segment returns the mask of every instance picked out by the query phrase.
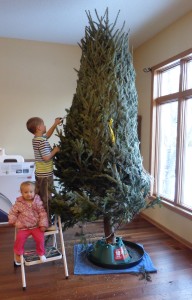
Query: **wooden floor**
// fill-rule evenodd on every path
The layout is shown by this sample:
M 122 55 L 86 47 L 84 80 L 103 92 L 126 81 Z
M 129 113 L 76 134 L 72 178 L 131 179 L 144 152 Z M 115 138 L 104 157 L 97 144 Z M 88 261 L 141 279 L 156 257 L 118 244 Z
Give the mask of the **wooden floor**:
M 0 226 L 0 300 L 10 300 L 64 300 L 77 299 L 81 300 L 104 299 L 134 300 L 138 299 L 147 300 L 186 300 L 192 299 L 192 251 L 143 219 L 138 217 L 131 225 L 125 226 L 118 231 L 118 235 L 129 241 L 140 243 L 144 246 L 145 251 L 150 255 L 154 265 L 157 269 L 157 273 L 151 274 L 151 282 L 144 280 L 140 280 L 138 276 L 127 274 L 103 275 L 73 275 L 73 248 L 74 244 L 78 243 L 78 237 L 76 233 L 80 231 L 78 225 L 64 233 L 65 243 L 69 273 L 69 277 L 66 281 L 62 260 L 26 267 L 26 276 L 27 288 L 23 292 L 22 285 L 20 267 L 14 268 L 13 261 L 13 252 L 14 228 L 3 225 Z M 103 229 L 102 222 L 96 222 L 87 225 L 85 229 L 88 240 L 101 238 L 103 235 Z

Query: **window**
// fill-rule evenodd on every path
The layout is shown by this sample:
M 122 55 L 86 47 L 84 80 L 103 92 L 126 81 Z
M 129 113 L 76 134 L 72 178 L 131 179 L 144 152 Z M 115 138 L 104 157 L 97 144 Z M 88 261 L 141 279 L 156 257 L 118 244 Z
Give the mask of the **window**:
M 165 202 L 188 211 L 192 212 L 192 48 L 184 53 L 157 66 L 152 68 L 153 84 L 152 111 L 152 131 L 151 172 L 154 178 L 154 184 L 152 188 L 152 195 L 159 195 Z

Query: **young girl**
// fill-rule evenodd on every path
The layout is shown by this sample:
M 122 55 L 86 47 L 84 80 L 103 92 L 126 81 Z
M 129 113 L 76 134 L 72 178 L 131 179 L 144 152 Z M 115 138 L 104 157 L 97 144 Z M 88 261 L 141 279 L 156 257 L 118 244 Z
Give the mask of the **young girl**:
M 48 226 L 48 221 L 47 214 L 43 206 L 43 203 L 40 198 L 39 195 L 35 194 L 35 183 L 28 181 L 24 181 L 26 182 L 21 183 L 20 190 L 22 196 L 18 197 L 15 203 L 12 207 L 10 211 L 8 216 L 9 220 L 9 224 L 14 225 L 17 229 L 17 234 L 16 239 L 14 245 L 15 260 L 16 265 L 20 265 L 21 261 L 20 262 L 20 257 L 24 252 L 24 245 L 26 240 L 28 236 L 32 235 L 36 243 L 36 251 L 42 263 L 46 261 L 44 243 L 44 232 Z

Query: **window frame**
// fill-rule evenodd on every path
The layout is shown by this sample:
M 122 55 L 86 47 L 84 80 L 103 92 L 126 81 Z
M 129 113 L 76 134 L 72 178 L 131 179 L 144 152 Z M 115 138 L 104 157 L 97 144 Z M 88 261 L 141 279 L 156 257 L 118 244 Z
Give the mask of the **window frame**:
M 182 142 L 180 137 L 180 133 L 184 129 L 184 124 L 182 121 L 181 113 L 185 103 L 187 99 L 192 98 L 192 89 L 183 90 L 182 82 L 181 80 L 185 74 L 185 64 L 190 61 L 192 61 L 192 48 L 187 50 L 157 65 L 151 68 L 152 75 L 151 108 L 151 130 L 150 163 L 150 171 L 154 179 L 153 183 L 151 186 L 151 197 L 157 197 L 158 159 L 158 147 L 157 147 L 159 139 L 158 132 L 158 111 L 161 105 L 175 101 L 178 101 L 178 122 L 177 131 L 176 162 L 175 193 L 175 197 L 174 201 L 162 197 L 162 201 L 164 205 L 169 207 L 172 210 L 191 219 L 192 219 L 192 207 L 188 208 L 188 207 L 181 204 L 181 176 L 178 175 L 182 173 L 179 171 L 182 167 L 182 161 L 181 156 L 182 150 Z M 163 72 L 176 66 L 181 65 L 180 73 L 180 77 L 179 90 L 178 92 L 162 96 L 160 96 L 159 88 L 156 77 L 159 76 Z

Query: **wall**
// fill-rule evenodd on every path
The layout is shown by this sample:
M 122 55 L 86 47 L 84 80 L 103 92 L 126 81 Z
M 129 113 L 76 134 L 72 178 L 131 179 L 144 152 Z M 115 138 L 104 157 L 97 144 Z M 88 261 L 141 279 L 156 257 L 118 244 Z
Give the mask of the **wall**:
M 134 64 L 137 76 L 136 81 L 139 99 L 139 112 L 142 116 L 141 145 L 141 151 L 143 158 L 144 166 L 149 172 L 150 161 L 149 163 L 150 151 L 150 138 L 151 102 L 151 73 L 144 73 L 142 68 L 151 67 L 184 51 L 192 47 L 192 41 L 191 37 L 192 27 L 192 12 L 191 12 L 170 26 L 165 30 L 159 33 L 158 35 L 135 50 L 134 55 Z M 191 233 L 192 221 L 176 213 L 164 206 L 161 208 L 155 208 L 155 210 L 148 210 L 144 213 L 149 219 L 163 227 L 180 238 L 183 239 L 192 244 L 192 237 Z
M 74 69 L 79 69 L 81 52 L 79 46 L 71 46 L 55 44 L 9 39 L 0 39 L 0 133 L 0 148 L 5 148 L 6 154 L 18 154 L 24 156 L 25 159 L 30 159 L 34 157 L 31 143 L 32 135 L 26 130 L 26 123 L 27 119 L 34 116 L 38 116 L 43 118 L 48 129 L 52 124 L 56 116 L 65 116 L 65 109 L 70 107 L 76 88 L 77 73 Z M 54 134 L 50 141 L 51 144 L 57 142 L 57 138 Z

